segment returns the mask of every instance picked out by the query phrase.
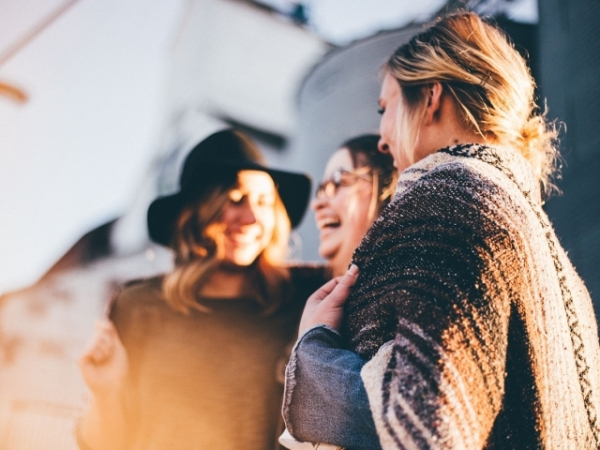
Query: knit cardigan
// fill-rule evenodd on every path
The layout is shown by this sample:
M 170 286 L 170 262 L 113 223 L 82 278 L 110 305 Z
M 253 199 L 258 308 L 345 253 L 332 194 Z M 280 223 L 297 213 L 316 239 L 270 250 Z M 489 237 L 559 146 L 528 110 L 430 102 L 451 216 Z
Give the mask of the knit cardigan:
M 383 449 L 600 449 L 600 431 L 597 414 L 600 409 L 600 355 L 596 321 L 590 296 L 562 248 L 541 205 L 539 187 L 527 161 L 514 150 L 472 144 L 445 148 L 413 165 L 401 175 L 396 195 L 356 250 L 354 260 L 360 269 L 360 277 L 346 304 L 346 317 L 342 332 L 350 349 L 369 361 L 362 369 L 362 377 Z

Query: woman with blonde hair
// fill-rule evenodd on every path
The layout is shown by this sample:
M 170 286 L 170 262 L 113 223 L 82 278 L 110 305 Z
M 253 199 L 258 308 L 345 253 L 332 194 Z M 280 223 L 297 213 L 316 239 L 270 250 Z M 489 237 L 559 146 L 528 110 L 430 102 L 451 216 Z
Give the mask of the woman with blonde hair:
M 353 258 L 353 267 L 341 278 L 331 281 L 309 298 L 301 321 L 300 332 L 286 375 L 284 415 L 288 430 L 297 440 L 332 444 L 353 449 L 585 449 L 600 448 L 600 352 L 595 314 L 587 291 L 562 248 L 542 207 L 542 196 L 552 190 L 551 176 L 557 154 L 554 130 L 534 104 L 534 83 L 525 62 L 501 31 L 473 13 L 463 12 L 445 16 L 395 51 L 387 63 L 379 101 L 382 115 L 380 149 L 391 154 L 398 168 L 408 167 L 401 173 L 395 196 L 360 244 Z
M 172 195 L 156 199 L 148 209 L 148 228 L 150 236 L 156 243 L 172 247 L 175 255 L 175 269 L 164 276 L 130 283 L 115 299 L 110 312 L 110 322 L 99 322 L 92 344 L 80 359 L 80 369 L 92 395 L 90 408 L 78 427 L 78 439 L 81 449 L 244 449 L 267 450 L 277 448 L 276 437 L 281 431 L 280 415 L 283 369 L 287 357 L 286 348 L 295 336 L 305 298 L 326 279 L 323 268 L 285 265 L 289 231 L 300 222 L 308 202 L 311 182 L 306 175 L 267 168 L 258 150 L 249 139 L 237 131 L 224 130 L 211 135 L 195 146 L 187 156 L 180 179 L 180 190 Z

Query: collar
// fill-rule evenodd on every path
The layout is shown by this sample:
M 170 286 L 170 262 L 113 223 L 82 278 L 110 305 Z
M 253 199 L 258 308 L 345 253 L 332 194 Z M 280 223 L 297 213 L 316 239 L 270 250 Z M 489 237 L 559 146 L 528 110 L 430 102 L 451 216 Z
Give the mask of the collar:
M 418 181 L 423 175 L 433 170 L 449 164 L 462 163 L 473 167 L 479 171 L 485 171 L 490 169 L 499 171 L 518 188 L 531 204 L 541 204 L 541 195 L 539 183 L 534 175 L 530 164 L 519 152 L 511 148 L 481 144 L 460 144 L 441 149 L 407 168 L 400 176 L 396 191 L 396 198 Z

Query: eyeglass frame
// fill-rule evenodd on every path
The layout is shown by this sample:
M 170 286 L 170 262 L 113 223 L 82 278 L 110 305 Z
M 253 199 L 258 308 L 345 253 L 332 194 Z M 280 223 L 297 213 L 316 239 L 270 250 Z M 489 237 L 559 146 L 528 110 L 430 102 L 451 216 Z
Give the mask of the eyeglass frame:
M 355 170 L 351 171 L 343 169 L 336 169 L 327 180 L 323 181 L 317 185 L 315 196 L 317 198 L 321 198 L 321 196 L 329 200 L 335 197 L 340 187 L 348 187 L 353 185 L 360 179 L 367 181 L 372 181 L 372 175 L 374 174 L 375 170 L 368 166 L 365 166 Z M 352 181 L 344 183 L 343 175 L 354 177 Z

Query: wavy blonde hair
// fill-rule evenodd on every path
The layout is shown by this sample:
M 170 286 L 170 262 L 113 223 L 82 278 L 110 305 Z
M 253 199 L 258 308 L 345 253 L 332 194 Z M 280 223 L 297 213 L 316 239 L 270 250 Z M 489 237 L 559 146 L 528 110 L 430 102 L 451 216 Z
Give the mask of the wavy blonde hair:
M 407 109 L 406 114 L 399 123 L 398 135 L 407 148 L 412 148 L 417 138 L 414 125 L 423 116 L 426 106 L 425 86 L 436 81 L 441 82 L 444 90 L 452 96 L 466 125 L 490 142 L 516 148 L 530 163 L 546 194 L 556 189 L 551 180 L 556 168 L 556 161 L 558 157 L 557 140 L 557 130 L 554 122 L 547 121 L 545 112 L 541 113 L 535 102 L 534 94 L 535 84 L 527 64 L 501 30 L 481 19 L 477 14 L 470 12 L 459 12 L 441 18 L 427 29 L 396 50 L 384 67 L 384 72 L 390 74 L 399 82 Z
M 175 253 L 175 269 L 164 277 L 162 288 L 166 301 L 173 309 L 188 314 L 192 309 L 208 312 L 207 308 L 197 302 L 199 292 L 210 276 L 220 265 L 224 257 L 224 231 L 220 219 L 229 201 L 229 191 L 235 187 L 235 182 L 230 184 L 217 185 L 207 191 L 198 200 L 183 208 L 177 219 L 173 240 L 171 246 Z M 276 223 L 271 240 L 252 265 L 248 267 L 245 292 L 257 301 L 267 316 L 277 310 L 288 288 L 289 272 L 282 266 L 287 256 L 290 227 L 290 222 L 281 198 L 277 193 L 274 206 Z

